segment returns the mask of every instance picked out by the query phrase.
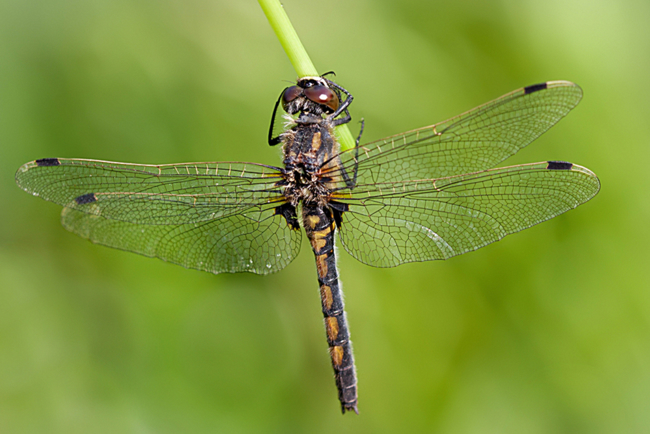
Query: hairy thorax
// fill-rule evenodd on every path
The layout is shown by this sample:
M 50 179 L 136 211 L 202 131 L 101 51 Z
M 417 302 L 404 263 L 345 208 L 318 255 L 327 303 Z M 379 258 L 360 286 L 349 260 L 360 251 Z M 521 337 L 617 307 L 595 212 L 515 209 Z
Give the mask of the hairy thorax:
M 332 186 L 329 178 L 323 174 L 332 168 L 338 160 L 331 157 L 338 153 L 339 146 L 333 133 L 331 123 L 319 116 L 304 116 L 294 121 L 295 125 L 282 134 L 283 149 L 285 170 L 284 183 L 284 195 L 295 207 L 300 202 L 312 206 L 324 206 L 329 200 Z

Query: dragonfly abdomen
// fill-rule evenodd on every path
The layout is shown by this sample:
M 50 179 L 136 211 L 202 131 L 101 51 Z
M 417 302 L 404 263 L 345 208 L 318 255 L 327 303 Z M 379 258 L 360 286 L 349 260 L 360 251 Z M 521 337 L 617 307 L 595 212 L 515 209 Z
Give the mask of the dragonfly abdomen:
M 311 244 L 316 260 L 322 307 L 327 338 L 332 365 L 334 370 L 336 383 L 343 413 L 350 410 L 357 412 L 357 381 L 352 350 L 344 307 L 343 296 L 339 280 L 334 249 L 334 241 L 335 223 L 332 210 L 318 206 L 312 206 L 305 204 L 303 208 L 303 221 L 305 230 Z

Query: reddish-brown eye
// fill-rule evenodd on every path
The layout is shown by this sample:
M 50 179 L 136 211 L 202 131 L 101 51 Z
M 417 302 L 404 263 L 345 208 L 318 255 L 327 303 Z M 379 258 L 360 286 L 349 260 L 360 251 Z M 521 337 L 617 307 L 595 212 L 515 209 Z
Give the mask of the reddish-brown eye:
M 299 97 L 302 91 L 301 87 L 296 86 L 292 86 L 285 89 L 285 90 L 282 97 L 283 102 L 283 106 L 289 103 Z
M 326 112 L 331 113 L 337 110 L 339 106 L 339 100 L 336 94 L 332 90 L 325 86 L 321 85 L 318 85 L 305 89 L 304 88 L 304 93 L 307 98 L 312 101 L 326 107 L 327 108 Z

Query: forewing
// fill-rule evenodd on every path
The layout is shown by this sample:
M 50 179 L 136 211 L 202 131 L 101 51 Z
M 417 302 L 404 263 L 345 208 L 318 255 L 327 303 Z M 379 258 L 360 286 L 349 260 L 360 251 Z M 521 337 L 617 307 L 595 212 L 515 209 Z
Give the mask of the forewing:
M 554 81 L 519 89 L 444 122 L 393 136 L 361 146 L 358 153 L 357 187 L 362 189 L 365 184 L 417 179 L 432 179 L 480 171 L 494 167 L 530 143 L 549 129 L 577 105 L 582 96 L 582 89 L 574 83 L 563 81 Z M 353 149 L 340 154 L 342 166 L 328 173 L 342 188 L 345 184 L 345 174 L 352 176 L 355 171 L 357 150 Z
M 599 181 L 595 174 L 583 167 L 562 162 L 544 162 L 502 168 L 432 180 L 388 182 L 366 189 L 364 197 L 338 199 L 349 205 L 349 212 L 344 212 L 340 235 L 344 248 L 359 261 L 376 267 L 392 267 L 408 262 L 444 259 L 477 249 L 513 233 L 554 217 L 591 199 L 599 191 Z
M 46 159 L 27 163 L 16 172 L 16 182 L 26 191 L 63 206 L 62 223 L 69 230 L 96 243 L 155 257 L 187 267 L 216 273 L 244 271 L 263 274 L 280 270 L 293 260 L 299 251 L 301 236 L 296 223 L 285 213 L 277 213 L 276 209 L 284 203 L 284 198 L 275 183 L 283 178 L 279 169 L 250 163 L 200 163 L 165 165 L 140 165 L 92 160 Z
M 238 213 L 247 208 L 264 203 L 283 200 L 281 192 L 274 184 L 282 178 L 278 169 L 251 163 L 200 163 L 161 165 L 142 165 L 94 160 L 68 159 L 42 159 L 25 164 L 16 172 L 16 183 L 26 191 L 44 199 L 75 210 L 102 216 L 106 218 L 139 224 L 182 224 L 206 221 Z

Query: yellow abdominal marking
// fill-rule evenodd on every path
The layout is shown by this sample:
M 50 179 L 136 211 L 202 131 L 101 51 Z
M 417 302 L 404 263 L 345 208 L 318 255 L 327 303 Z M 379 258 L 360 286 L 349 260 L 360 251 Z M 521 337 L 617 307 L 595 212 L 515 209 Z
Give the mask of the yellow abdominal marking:
M 315 215 L 308 215 L 307 218 L 308 223 L 311 229 L 314 229 L 316 226 L 320 221 L 320 217 Z
M 330 286 L 324 285 L 322 285 L 320 289 L 321 298 L 322 304 L 327 310 L 331 309 L 333 302 L 333 297 Z
M 325 254 L 321 255 L 317 255 L 316 257 L 316 261 L 318 276 L 322 279 L 324 279 L 327 275 L 328 269 L 326 261 L 327 256 L 328 255 Z
M 322 239 L 312 239 L 311 242 L 313 248 L 315 252 L 320 252 L 320 251 L 326 244 L 326 240 Z
M 325 319 L 326 330 L 328 337 L 330 341 L 333 341 L 338 337 L 339 329 L 338 321 L 336 317 L 329 317 Z
M 315 252 L 319 252 L 327 243 L 326 237 L 331 233 L 331 226 L 325 229 L 320 231 L 315 231 L 313 232 L 310 240 Z
M 331 347 L 330 348 L 330 354 L 332 362 L 332 364 L 336 367 L 340 366 L 342 362 L 343 358 L 343 347 L 341 346 L 333 346 Z

